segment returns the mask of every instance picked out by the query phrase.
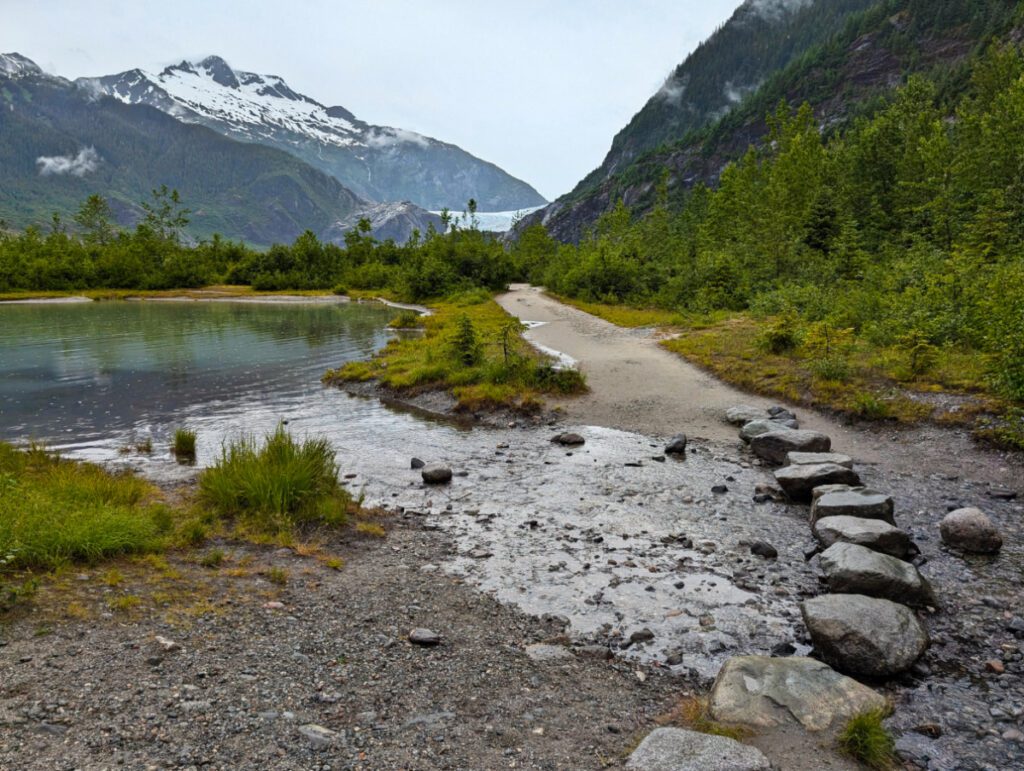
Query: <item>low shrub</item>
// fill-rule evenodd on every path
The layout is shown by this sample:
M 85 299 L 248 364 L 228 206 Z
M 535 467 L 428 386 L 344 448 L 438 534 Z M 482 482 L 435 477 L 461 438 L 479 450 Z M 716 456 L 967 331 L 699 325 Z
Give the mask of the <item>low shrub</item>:
M 172 447 L 172 452 L 179 461 L 186 462 L 193 462 L 196 458 L 196 443 L 197 435 L 195 431 L 187 428 L 180 428 L 175 431 Z
M 342 524 L 351 498 L 338 482 L 334 451 L 326 439 L 307 439 L 301 442 L 295 440 L 281 425 L 260 445 L 251 437 L 243 438 L 228 445 L 215 465 L 203 472 L 199 480 L 199 495 L 201 500 L 223 516 L 236 517 L 269 532 L 281 532 L 303 523 Z

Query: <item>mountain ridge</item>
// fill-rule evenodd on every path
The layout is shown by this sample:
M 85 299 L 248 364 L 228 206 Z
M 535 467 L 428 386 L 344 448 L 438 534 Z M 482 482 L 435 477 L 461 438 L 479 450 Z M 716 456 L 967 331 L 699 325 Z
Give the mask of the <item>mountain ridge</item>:
M 347 108 L 323 104 L 290 88 L 282 77 L 234 69 L 222 58 L 213 54 L 197 62 L 183 61 L 165 68 L 158 74 L 137 68 L 113 75 L 76 79 L 78 87 L 131 104 L 148 104 L 185 122 L 198 123 L 233 138 L 282 149 L 339 180 L 344 185 L 370 202 L 410 201 L 428 210 L 461 209 L 471 197 L 477 201 L 481 210 L 498 211 L 533 207 L 547 202 L 533 187 L 454 145 L 406 129 L 374 125 L 356 118 Z

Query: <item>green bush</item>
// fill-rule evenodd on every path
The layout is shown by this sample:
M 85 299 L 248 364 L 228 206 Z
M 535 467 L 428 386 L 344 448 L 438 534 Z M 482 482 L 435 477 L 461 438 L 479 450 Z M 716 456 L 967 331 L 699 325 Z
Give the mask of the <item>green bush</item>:
M 243 438 L 225 447 L 217 463 L 202 473 L 199 480 L 199 498 L 221 515 L 238 518 L 268 532 L 281 532 L 303 523 L 342 524 L 351 498 L 338 482 L 334 451 L 326 439 L 307 439 L 299 443 L 280 425 L 260 447 L 252 437 Z
M 482 357 L 482 348 L 472 321 L 467 314 L 463 313 L 457 319 L 454 333 L 450 341 L 450 353 L 463 367 L 472 367 L 479 363 Z
M 799 318 L 795 312 L 791 310 L 776 317 L 765 326 L 758 337 L 758 346 L 770 354 L 781 354 L 794 349 L 798 346 L 800 341 L 799 326 Z

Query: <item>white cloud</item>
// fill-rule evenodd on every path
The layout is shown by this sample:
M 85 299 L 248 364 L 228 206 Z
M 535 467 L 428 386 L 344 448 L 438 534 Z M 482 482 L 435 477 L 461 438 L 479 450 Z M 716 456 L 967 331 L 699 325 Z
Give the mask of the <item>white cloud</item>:
M 417 133 L 403 129 L 393 128 L 388 128 L 381 131 L 375 132 L 368 137 L 367 141 L 370 146 L 376 148 L 381 148 L 393 146 L 402 143 L 409 143 L 418 145 L 424 148 L 430 146 L 427 138 Z
M 666 79 L 657 93 L 657 96 L 667 102 L 678 105 L 686 90 L 689 79 L 688 75 L 684 75 L 679 77 L 674 70 Z
M 95 149 L 90 146 L 81 149 L 76 156 L 39 156 L 36 161 L 40 168 L 39 173 L 43 176 L 69 174 L 76 177 L 81 177 L 96 170 L 101 162 L 101 158 Z

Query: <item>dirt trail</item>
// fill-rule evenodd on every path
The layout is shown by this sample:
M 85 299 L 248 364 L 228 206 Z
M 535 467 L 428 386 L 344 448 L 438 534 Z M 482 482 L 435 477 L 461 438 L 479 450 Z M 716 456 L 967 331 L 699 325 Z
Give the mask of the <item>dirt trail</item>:
M 764 407 L 781 402 L 739 391 L 661 347 L 649 329 L 625 329 L 550 298 L 538 287 L 516 284 L 496 299 L 505 310 L 525 322 L 541 322 L 525 335 L 531 342 L 567 355 L 578 362 L 592 390 L 587 395 L 554 403 L 563 409 L 569 422 L 609 427 L 654 436 L 666 436 L 681 432 L 696 437 L 735 445 L 737 430 L 723 421 L 723 412 L 738 403 Z M 792 406 L 804 428 L 828 433 L 836 450 L 852 455 L 860 464 L 883 464 L 895 471 L 965 477 L 1014 486 L 1019 483 L 1020 466 L 1003 454 L 979 448 L 965 431 L 933 426 L 906 429 L 883 423 L 852 427 L 835 418 L 801 406 Z

